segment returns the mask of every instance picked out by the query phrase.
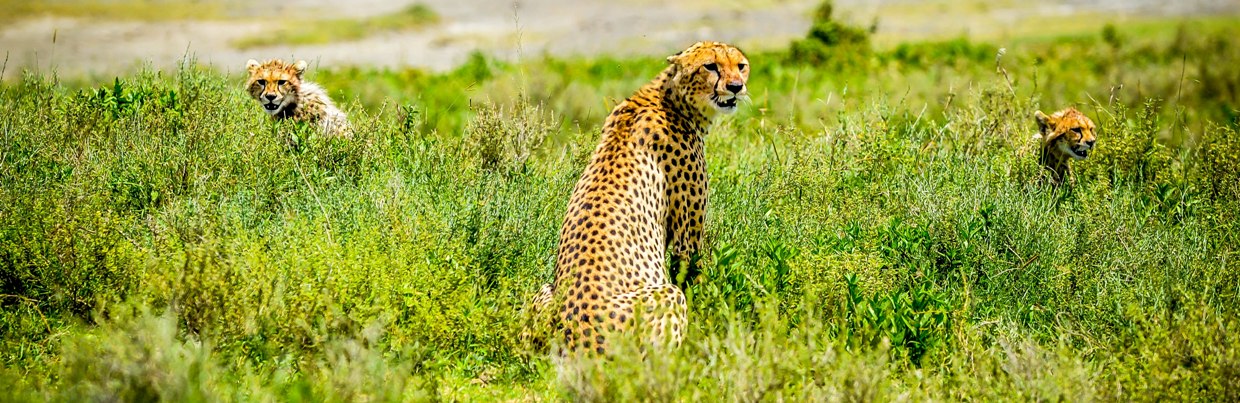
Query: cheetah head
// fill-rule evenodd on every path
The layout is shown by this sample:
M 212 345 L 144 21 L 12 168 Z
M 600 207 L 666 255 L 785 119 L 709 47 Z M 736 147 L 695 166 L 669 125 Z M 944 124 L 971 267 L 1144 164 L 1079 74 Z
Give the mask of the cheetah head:
M 287 106 L 297 101 L 297 94 L 302 80 L 302 76 L 307 66 L 307 61 L 301 60 L 290 64 L 278 59 L 269 60 L 260 64 L 258 61 L 252 59 L 247 62 L 247 69 L 249 73 L 247 84 L 247 89 L 250 95 L 259 102 L 268 114 L 274 115 L 280 112 Z
M 1048 116 L 1040 111 L 1035 112 L 1035 118 L 1039 127 L 1039 136 L 1042 140 L 1044 146 L 1060 154 L 1075 159 L 1085 159 L 1096 143 L 1095 124 L 1086 116 L 1074 108 L 1070 107 Z
M 675 73 L 669 81 L 675 95 L 707 117 L 712 117 L 720 113 L 729 114 L 735 111 L 739 100 L 748 98 L 747 81 L 749 74 L 749 62 L 740 50 L 728 44 L 708 41 L 696 43 L 683 51 L 668 57 L 666 61 L 675 66 Z

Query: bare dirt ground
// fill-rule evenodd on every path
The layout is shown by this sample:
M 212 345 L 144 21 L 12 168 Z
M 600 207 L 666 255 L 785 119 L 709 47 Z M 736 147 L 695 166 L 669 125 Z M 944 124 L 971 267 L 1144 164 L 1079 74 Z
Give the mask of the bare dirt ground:
M 289 18 L 310 21 L 325 18 L 358 18 L 394 12 L 416 1 L 354 0 L 288 0 L 280 2 L 248 2 L 220 0 L 229 7 L 223 18 L 153 22 L 43 16 L 22 19 L 0 29 L 0 50 L 8 58 L 2 79 L 13 79 L 24 69 L 58 72 L 62 76 L 93 76 L 104 78 L 150 64 L 158 68 L 171 68 L 187 56 L 222 69 L 239 69 L 248 58 L 291 57 L 309 59 L 322 66 L 356 65 L 444 70 L 460 64 L 475 50 L 509 60 L 542 55 L 667 54 L 699 39 L 715 39 L 749 47 L 779 46 L 804 34 L 810 25 L 809 14 L 819 0 L 625 0 L 420 0 L 441 15 L 443 22 L 419 31 L 381 34 L 356 41 L 314 45 L 278 46 L 241 50 L 230 45 L 238 38 L 261 34 L 273 24 L 261 22 Z M 1039 19 L 1085 18 L 1085 24 L 1124 17 L 1240 14 L 1240 0 L 1120 0 L 984 1 L 922 0 L 839 0 L 836 7 L 838 16 L 862 24 L 877 23 L 881 37 L 907 39 L 963 35 L 1001 35 L 1019 24 L 1036 29 Z

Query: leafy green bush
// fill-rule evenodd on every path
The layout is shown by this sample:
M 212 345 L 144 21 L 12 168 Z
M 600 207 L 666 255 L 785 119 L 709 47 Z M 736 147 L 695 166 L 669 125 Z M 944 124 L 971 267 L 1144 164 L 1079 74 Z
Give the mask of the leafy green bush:
M 966 38 L 958 38 L 953 40 L 919 43 L 901 43 L 884 55 L 890 58 L 892 62 L 903 67 L 912 68 L 922 68 L 937 65 L 949 65 L 959 63 L 972 63 L 981 64 L 990 61 L 995 57 L 997 50 L 993 45 L 973 43 Z
M 890 343 L 894 355 L 906 358 L 915 365 L 920 366 L 925 355 L 948 343 L 952 332 L 950 317 L 952 309 L 945 297 L 922 285 L 909 291 L 892 292 L 888 294 L 866 294 L 861 292 L 856 275 L 847 275 L 847 294 L 845 338 L 862 345 L 877 346 L 883 343 Z
M 1210 189 L 1211 196 L 1218 200 L 1240 200 L 1240 137 L 1234 129 L 1220 127 L 1215 130 L 1207 131 L 1201 147 L 1201 178 L 1204 182 L 1203 187 Z
M 1098 151 L 1082 164 L 1097 174 L 1102 174 L 1113 183 L 1142 185 L 1155 183 L 1167 179 L 1172 159 L 1170 152 L 1159 140 L 1160 126 L 1156 103 L 1151 100 L 1146 103 L 1137 116 L 1128 116 L 1128 111 L 1122 108 L 1116 111 L 1113 119 L 1104 120 L 1104 129 L 1100 130 Z
M 831 68 L 830 66 L 859 66 L 870 56 L 869 37 L 870 33 L 863 29 L 846 25 L 833 19 L 834 5 L 832 0 L 825 0 L 815 9 L 810 30 L 804 39 L 794 41 L 790 46 L 787 59 L 792 62 Z
M 509 174 L 521 173 L 528 168 L 527 162 L 557 127 L 553 116 L 548 116 L 540 106 L 521 102 L 511 111 L 495 105 L 483 105 L 478 107 L 474 121 L 466 128 L 465 147 L 484 169 Z

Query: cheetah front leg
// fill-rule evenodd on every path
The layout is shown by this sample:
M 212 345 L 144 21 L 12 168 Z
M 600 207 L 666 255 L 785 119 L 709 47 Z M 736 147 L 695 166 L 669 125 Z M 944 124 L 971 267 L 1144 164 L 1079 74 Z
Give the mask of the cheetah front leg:
M 551 315 L 547 308 L 551 304 L 553 297 L 553 291 L 552 284 L 548 283 L 543 285 L 527 307 L 525 315 L 525 324 L 520 335 L 520 339 L 524 345 L 534 350 L 541 350 L 546 346 L 548 338 L 547 333 L 555 327 L 553 321 L 556 315 Z
M 667 232 L 668 248 L 671 253 L 670 277 L 674 283 L 682 287 L 696 282 L 701 270 L 700 263 L 700 254 L 703 247 L 703 229 L 705 224 L 708 195 L 708 181 L 702 142 L 681 145 L 688 154 L 687 160 L 681 164 L 682 171 L 668 175 L 670 179 L 667 189 L 668 203 Z
M 700 257 L 701 243 L 701 229 L 686 229 L 682 232 L 683 236 L 672 240 L 671 257 L 669 268 L 669 274 L 673 283 L 681 287 L 686 287 L 691 284 L 695 283 L 701 272 L 701 261 Z
M 695 184 L 696 191 L 691 194 L 687 192 L 672 195 L 669 222 L 668 244 L 671 255 L 669 274 L 672 281 L 683 288 L 690 284 L 695 283 L 701 272 L 700 255 L 703 245 L 703 230 L 705 217 L 706 193 L 706 183 Z

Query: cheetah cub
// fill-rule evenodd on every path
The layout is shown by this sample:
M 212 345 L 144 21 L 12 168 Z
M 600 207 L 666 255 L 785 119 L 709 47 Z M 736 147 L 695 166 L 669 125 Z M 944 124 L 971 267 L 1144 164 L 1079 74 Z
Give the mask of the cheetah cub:
M 666 59 L 669 65 L 654 79 L 616 106 L 604 124 L 600 142 L 572 193 L 562 225 L 553 282 L 544 286 L 530 306 L 535 320 L 530 326 L 548 326 L 551 337 L 562 338 L 565 353 L 605 354 L 608 337 L 618 331 L 636 328 L 645 345 L 680 345 L 687 322 L 686 296 L 673 282 L 665 260 L 670 251 L 675 261 L 686 261 L 701 249 L 707 202 L 707 173 L 703 142 L 715 117 L 736 111 L 739 100 L 746 99 L 749 62 L 738 48 L 718 42 L 699 42 Z
M 1074 159 L 1085 159 L 1096 144 L 1095 125 L 1088 117 L 1074 108 L 1069 107 L 1048 116 L 1040 111 L 1036 111 L 1034 115 L 1040 132 L 1034 137 L 1041 141 L 1040 157 L 1039 161 L 1042 166 L 1049 170 L 1053 183 L 1058 184 L 1071 175 L 1070 161 Z
M 279 59 L 272 59 L 261 63 L 252 59 L 247 62 L 248 77 L 247 84 L 248 92 L 274 120 L 289 119 L 315 123 L 324 136 L 351 137 L 352 131 L 345 114 L 335 106 L 325 90 L 317 84 L 303 80 L 303 75 L 308 65 L 306 61 L 300 60 L 291 64 Z

